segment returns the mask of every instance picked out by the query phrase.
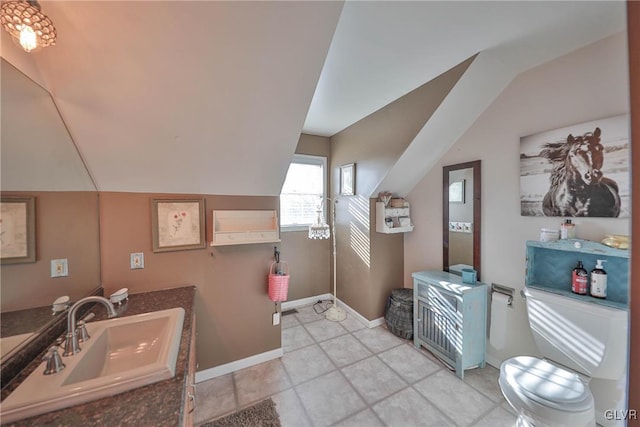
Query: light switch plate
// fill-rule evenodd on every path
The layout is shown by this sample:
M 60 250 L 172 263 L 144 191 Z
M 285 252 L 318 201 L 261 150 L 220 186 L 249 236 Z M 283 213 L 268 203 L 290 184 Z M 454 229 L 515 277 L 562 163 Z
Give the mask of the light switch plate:
M 51 261 L 51 277 L 53 278 L 60 277 L 64 277 L 68 276 L 68 259 L 56 259 Z
M 144 267 L 144 254 L 142 253 L 131 253 L 130 256 L 130 268 L 133 269 L 143 269 Z

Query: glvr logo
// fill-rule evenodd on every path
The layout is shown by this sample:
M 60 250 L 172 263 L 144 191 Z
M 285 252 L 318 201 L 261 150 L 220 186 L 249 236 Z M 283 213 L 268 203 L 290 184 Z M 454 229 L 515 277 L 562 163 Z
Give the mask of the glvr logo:
M 605 418 L 608 420 L 637 420 L 637 411 L 634 409 L 624 410 L 620 410 L 616 409 L 614 410 L 606 410 L 604 413 Z

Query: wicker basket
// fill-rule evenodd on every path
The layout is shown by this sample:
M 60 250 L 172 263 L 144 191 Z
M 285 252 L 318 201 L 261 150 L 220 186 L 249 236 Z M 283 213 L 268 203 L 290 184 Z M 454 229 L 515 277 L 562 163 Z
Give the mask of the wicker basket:
M 289 284 L 289 267 L 286 262 L 282 262 L 285 273 L 277 274 L 275 270 L 276 262 L 273 262 L 270 267 L 268 282 L 268 294 L 270 299 L 275 302 L 283 301 L 287 301 L 287 296 Z
M 406 339 L 412 339 L 413 335 L 413 290 L 409 288 L 399 288 L 393 290 L 387 302 L 385 313 L 385 320 L 389 331 L 399 337 Z

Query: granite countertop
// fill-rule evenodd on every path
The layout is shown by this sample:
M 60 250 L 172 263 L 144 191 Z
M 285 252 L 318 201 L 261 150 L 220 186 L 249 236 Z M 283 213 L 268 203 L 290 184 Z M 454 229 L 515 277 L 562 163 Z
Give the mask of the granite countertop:
M 176 372 L 173 378 L 109 397 L 15 422 L 8 425 L 17 426 L 31 426 L 35 425 L 62 426 L 80 425 L 85 426 L 147 425 L 160 426 L 175 426 L 180 424 L 183 416 L 185 397 L 188 381 L 188 369 L 191 335 L 193 323 L 192 318 L 196 288 L 192 286 L 130 295 L 125 312 L 121 316 L 127 316 L 179 307 L 185 310 L 183 329 L 176 366 Z M 42 364 L 42 353 L 16 378 L 14 389 L 32 372 Z M 92 309 L 96 316 L 94 321 L 106 319 L 106 311 L 102 305 L 96 304 Z

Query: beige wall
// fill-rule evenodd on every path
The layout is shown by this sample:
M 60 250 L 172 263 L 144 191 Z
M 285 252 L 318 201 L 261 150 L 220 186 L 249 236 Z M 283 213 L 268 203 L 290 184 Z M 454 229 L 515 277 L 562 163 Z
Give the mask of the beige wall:
M 356 196 L 339 196 L 336 225 L 338 237 L 337 286 L 338 297 L 369 320 L 381 317 L 384 311 L 384 302 L 394 287 L 402 287 L 402 235 L 384 236 L 375 233 L 375 208 L 372 192 L 397 160 L 473 60 L 469 59 L 463 63 L 333 136 L 332 140 L 331 162 L 332 194 L 339 195 L 339 166 L 350 163 L 356 163 Z
M 500 351 L 488 345 L 489 357 L 499 361 L 515 355 L 536 354 L 526 318 L 524 300 L 518 295 L 524 284 L 525 241 L 538 239 L 540 227 L 559 227 L 562 218 L 520 217 L 519 150 L 519 138 L 533 133 L 620 114 L 628 111 L 627 57 L 624 34 L 619 34 L 533 69 L 517 77 L 440 161 L 408 195 L 411 201 L 415 231 L 405 236 L 404 284 L 412 287 L 411 272 L 442 268 L 442 166 L 482 159 L 482 280 L 488 283 L 493 282 L 515 288 L 517 297 L 510 317 L 506 348 Z M 576 220 L 578 237 L 599 241 L 608 233 L 629 234 L 630 219 L 609 219 L 581 218 Z
M 279 348 L 281 327 L 271 323 L 274 304 L 267 296 L 267 282 L 269 267 L 273 259 L 273 244 L 256 244 L 214 247 L 193 250 L 156 253 L 152 252 L 151 198 L 184 198 L 190 195 L 101 192 L 100 197 L 100 230 L 103 286 L 106 295 L 125 286 L 132 293 L 190 285 L 197 285 L 196 309 L 197 331 L 197 355 L 199 371 Z M 206 238 L 209 243 L 212 238 L 212 210 L 217 209 L 278 209 L 278 197 L 264 197 L 197 195 L 205 199 L 206 215 Z M 144 252 L 145 269 L 130 270 L 129 253 Z
M 3 265 L 0 269 L 2 288 L 2 312 L 51 305 L 56 298 L 67 295 L 74 301 L 88 294 L 92 290 L 100 286 L 100 264 L 98 224 L 98 197 L 96 192 L 2 192 L 3 196 L 15 195 L 26 196 L 35 196 L 36 232 L 36 263 Z M 50 260 L 62 258 L 68 259 L 68 277 L 50 278 Z
M 288 299 L 294 300 L 331 293 L 331 240 L 309 240 L 307 230 L 302 231 L 287 231 L 281 233 L 281 259 L 289 263 L 290 269 L 290 281 Z M 325 137 L 301 134 L 296 150 L 297 154 L 315 155 L 330 158 L 331 147 L 329 139 Z

